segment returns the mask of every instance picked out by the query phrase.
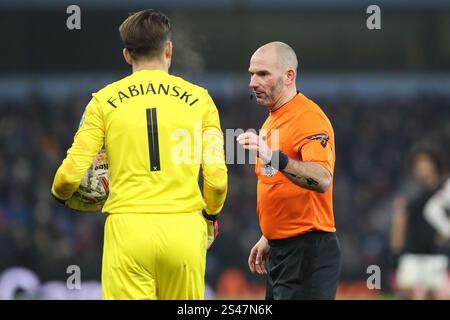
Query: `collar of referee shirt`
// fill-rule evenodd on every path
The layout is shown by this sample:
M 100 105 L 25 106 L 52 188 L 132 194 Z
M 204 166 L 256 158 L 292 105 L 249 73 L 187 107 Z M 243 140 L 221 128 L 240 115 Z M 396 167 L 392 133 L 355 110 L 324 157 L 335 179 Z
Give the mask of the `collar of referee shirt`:
M 278 115 L 283 113 L 285 113 L 283 112 L 290 108 L 286 108 L 286 106 L 295 105 L 295 103 L 293 103 L 299 99 L 302 95 L 297 89 L 297 93 L 293 98 L 282 105 L 275 110 L 273 111 L 269 109 L 269 114 Z M 281 111 L 279 110 L 285 110 L 283 111 L 279 112 Z

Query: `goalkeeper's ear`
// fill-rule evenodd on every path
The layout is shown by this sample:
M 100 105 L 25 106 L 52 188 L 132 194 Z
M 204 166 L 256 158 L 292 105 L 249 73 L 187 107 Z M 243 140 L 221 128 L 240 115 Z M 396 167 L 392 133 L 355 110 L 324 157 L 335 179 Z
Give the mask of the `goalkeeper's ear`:
M 123 56 L 125 61 L 130 65 L 132 65 L 133 61 L 129 50 L 126 48 L 124 48 L 123 51 Z

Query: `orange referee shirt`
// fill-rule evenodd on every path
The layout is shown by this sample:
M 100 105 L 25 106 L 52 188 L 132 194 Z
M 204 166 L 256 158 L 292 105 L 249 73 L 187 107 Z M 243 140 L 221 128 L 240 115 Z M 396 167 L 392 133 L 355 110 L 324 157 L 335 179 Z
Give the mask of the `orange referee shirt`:
M 334 220 L 332 196 L 333 189 L 332 182 L 327 192 L 321 193 L 299 187 L 292 182 L 280 172 L 276 171 L 273 176 L 264 168 L 259 157 L 256 162 L 255 171 L 258 179 L 257 192 L 257 210 L 261 229 L 264 236 L 272 240 L 292 237 L 312 231 L 319 230 L 330 232 L 336 231 Z M 266 136 L 267 143 L 273 150 L 280 149 L 291 159 L 309 162 L 317 162 L 323 165 L 333 176 L 335 159 L 334 133 L 331 123 L 321 108 L 299 92 L 291 101 L 275 111 L 270 113 L 261 130 L 261 134 Z

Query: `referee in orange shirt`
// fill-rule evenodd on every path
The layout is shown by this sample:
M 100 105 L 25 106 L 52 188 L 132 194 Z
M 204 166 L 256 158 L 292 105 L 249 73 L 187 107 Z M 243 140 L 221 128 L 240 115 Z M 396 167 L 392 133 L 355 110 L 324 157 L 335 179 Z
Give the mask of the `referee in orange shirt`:
M 249 86 L 252 90 L 258 104 L 267 107 L 269 114 L 259 135 L 249 132 L 239 135 L 237 141 L 246 149 L 256 151 L 257 159 L 255 170 L 258 179 L 257 190 L 257 209 L 262 236 L 251 251 L 248 260 L 250 271 L 268 275 L 266 299 L 335 299 L 341 266 L 340 246 L 336 234 L 332 202 L 333 176 L 335 157 L 334 132 L 331 123 L 319 106 L 296 90 L 296 80 L 298 61 L 295 53 L 291 47 L 281 42 L 271 42 L 259 48 L 251 57 L 249 71 L 251 78 Z

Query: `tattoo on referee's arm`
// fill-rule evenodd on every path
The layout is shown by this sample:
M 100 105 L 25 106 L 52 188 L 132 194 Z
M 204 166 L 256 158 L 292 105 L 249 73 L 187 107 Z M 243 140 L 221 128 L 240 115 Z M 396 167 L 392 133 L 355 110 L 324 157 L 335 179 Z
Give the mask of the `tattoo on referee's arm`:
M 311 186 L 316 185 L 320 184 L 318 182 L 318 181 L 312 178 L 306 178 L 307 184 Z
M 285 174 L 293 178 L 299 178 L 294 174 L 286 172 L 284 172 Z

